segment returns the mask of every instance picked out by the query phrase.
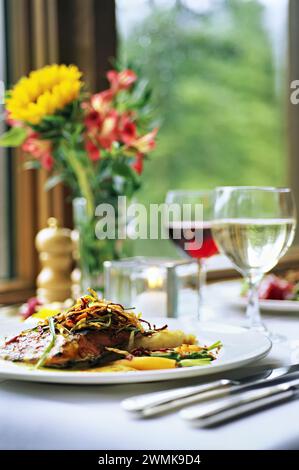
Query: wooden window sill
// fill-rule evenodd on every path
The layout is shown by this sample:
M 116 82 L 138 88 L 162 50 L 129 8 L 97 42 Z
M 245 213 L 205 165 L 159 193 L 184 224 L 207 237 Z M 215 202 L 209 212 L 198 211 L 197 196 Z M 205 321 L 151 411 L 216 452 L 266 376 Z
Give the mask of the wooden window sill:
M 12 280 L 6 280 L 0 281 L 0 304 L 15 304 L 23 302 L 35 295 L 35 288 L 34 284 L 25 281 L 21 279 L 14 279 Z M 208 261 L 207 265 L 208 273 L 208 282 L 213 282 L 240 277 L 240 274 L 234 269 L 229 261 L 223 256 L 217 256 Z M 299 246 L 293 246 L 274 269 L 275 272 L 281 272 L 290 269 L 299 269 Z
M 21 303 L 25 301 L 29 298 L 35 295 L 35 289 L 34 285 L 22 280 L 18 279 L 14 279 L 12 280 L 6 280 L 0 281 L 0 304 L 14 304 Z

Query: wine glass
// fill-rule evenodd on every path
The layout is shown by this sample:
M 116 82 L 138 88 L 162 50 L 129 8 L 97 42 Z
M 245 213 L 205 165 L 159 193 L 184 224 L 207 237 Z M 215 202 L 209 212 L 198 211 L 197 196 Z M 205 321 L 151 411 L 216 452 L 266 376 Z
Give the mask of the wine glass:
M 202 313 L 203 307 L 203 294 L 206 283 L 206 259 L 218 253 L 218 250 L 213 238 L 211 230 L 211 224 L 213 216 L 214 193 L 210 190 L 172 190 L 167 193 L 166 202 L 168 209 L 169 218 L 165 223 L 169 237 L 181 253 L 198 261 L 198 289 L 199 301 L 198 316 Z M 180 210 L 171 212 L 175 208 Z
M 258 288 L 263 275 L 274 267 L 290 246 L 294 238 L 296 224 L 295 205 L 291 190 L 287 188 L 261 187 L 218 187 L 215 191 L 214 218 L 212 229 L 213 236 L 220 251 L 228 257 L 236 268 L 244 277 L 247 281 L 249 286 L 249 293 L 247 309 L 247 318 L 250 328 L 266 333 L 275 342 L 283 339 L 277 335 L 272 335 L 261 320 L 259 308 Z

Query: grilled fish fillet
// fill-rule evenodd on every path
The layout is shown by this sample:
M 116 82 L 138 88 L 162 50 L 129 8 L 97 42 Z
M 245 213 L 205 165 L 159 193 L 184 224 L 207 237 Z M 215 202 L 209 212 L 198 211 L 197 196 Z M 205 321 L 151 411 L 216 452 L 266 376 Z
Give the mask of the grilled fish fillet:
M 82 367 L 109 361 L 114 359 L 114 355 L 105 349 L 107 347 L 122 348 L 128 346 L 129 336 L 129 332 L 123 331 L 113 334 L 109 334 L 105 331 L 89 330 L 85 330 L 78 332 L 74 332 L 66 337 L 57 333 L 54 346 L 49 353 L 43 365 L 46 367 L 63 368 L 76 367 Z M 0 349 L 0 358 L 6 360 L 22 362 L 30 364 L 36 364 L 41 357 L 51 341 L 51 335 L 49 331 L 35 329 L 26 331 L 15 337 L 7 341 Z
M 152 328 L 150 324 L 119 304 L 100 299 L 95 292 L 89 289 L 90 294 L 82 297 L 69 309 L 39 323 L 37 327 L 23 332 L 7 341 L 0 349 L 0 359 L 35 364 L 39 367 L 67 368 L 72 367 L 80 368 L 112 361 L 117 357 L 117 351 L 109 351 L 109 348 L 115 349 L 130 350 L 137 348 L 142 348 L 151 350 L 176 347 L 184 342 L 190 344 L 194 343 L 195 337 L 186 335 L 181 331 L 167 331 L 167 325 L 159 329 Z M 147 329 L 143 328 L 144 323 L 147 324 Z
M 114 335 L 109 335 L 107 331 L 86 330 L 71 334 L 66 337 L 58 334 L 56 338 L 54 347 L 51 350 L 44 364 L 45 367 L 64 368 L 89 366 L 108 362 L 115 359 L 115 355 L 105 349 L 107 347 L 128 349 L 129 333 L 124 330 Z M 24 362 L 30 364 L 36 364 L 43 354 L 52 339 L 49 330 L 45 331 L 40 331 L 36 330 L 29 330 L 7 341 L 0 349 L 0 358 L 7 360 L 18 362 Z M 183 343 L 188 344 L 193 344 L 197 341 L 193 335 L 185 335 L 181 330 L 168 331 L 164 330 L 147 337 L 137 336 L 134 342 L 133 348 L 142 348 L 152 350 L 177 347 Z

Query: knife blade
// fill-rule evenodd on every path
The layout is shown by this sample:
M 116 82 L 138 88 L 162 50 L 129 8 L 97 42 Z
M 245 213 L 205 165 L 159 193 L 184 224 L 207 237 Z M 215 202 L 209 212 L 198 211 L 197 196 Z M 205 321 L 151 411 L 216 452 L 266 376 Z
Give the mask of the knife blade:
M 277 368 L 267 368 L 257 367 L 246 371 L 243 378 L 237 380 L 227 379 L 222 379 L 208 383 L 148 394 L 127 398 L 121 404 L 125 410 L 135 414 L 138 417 L 149 417 L 201 401 L 213 399 L 243 390 L 252 386 L 257 386 L 262 385 L 269 381 L 273 381 L 291 374 L 299 373 L 299 364 Z
M 207 403 L 186 408 L 179 413 L 180 417 L 196 427 L 208 427 L 217 425 L 229 420 L 235 419 L 247 413 L 260 410 L 268 406 L 277 404 L 281 402 L 299 395 L 299 379 L 294 380 L 265 387 L 260 389 L 250 390 L 244 393 L 223 398 Z

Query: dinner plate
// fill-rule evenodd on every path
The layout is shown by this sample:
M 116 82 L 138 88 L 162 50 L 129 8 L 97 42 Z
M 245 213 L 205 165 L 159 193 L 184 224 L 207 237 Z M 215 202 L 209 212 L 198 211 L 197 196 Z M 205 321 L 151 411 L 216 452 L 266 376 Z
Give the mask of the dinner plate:
M 242 308 L 246 308 L 247 304 L 247 298 L 240 296 L 242 283 L 243 282 L 234 280 L 235 281 L 229 281 L 221 282 L 210 285 L 208 289 L 209 295 L 213 296 L 213 294 L 217 292 L 217 299 L 221 298 L 225 301 L 234 306 Z M 265 312 L 288 312 L 299 313 L 299 301 L 285 300 L 260 300 L 260 309 Z
M 0 379 L 5 379 L 53 383 L 76 384 L 88 385 L 93 384 L 116 384 L 150 382 L 179 379 L 193 377 L 207 377 L 215 373 L 228 371 L 256 361 L 265 356 L 271 350 L 271 341 L 265 336 L 259 333 L 250 331 L 243 328 L 217 323 L 203 323 L 195 327 L 178 320 L 167 319 L 167 323 L 170 329 L 179 329 L 196 334 L 200 344 L 211 344 L 219 340 L 224 344 L 220 352 L 218 358 L 209 365 L 172 369 L 144 371 L 110 372 L 82 371 L 72 371 L 49 369 L 40 369 L 36 370 L 32 367 L 7 361 L 0 360 Z M 154 322 L 158 327 L 166 324 L 166 319 L 159 319 L 155 318 Z M 5 328 L 2 329 L 0 319 L 0 334 Z M 14 333 L 10 328 L 9 334 Z M 20 325 L 16 328 L 20 332 Z M 6 324 L 6 333 L 8 333 Z

